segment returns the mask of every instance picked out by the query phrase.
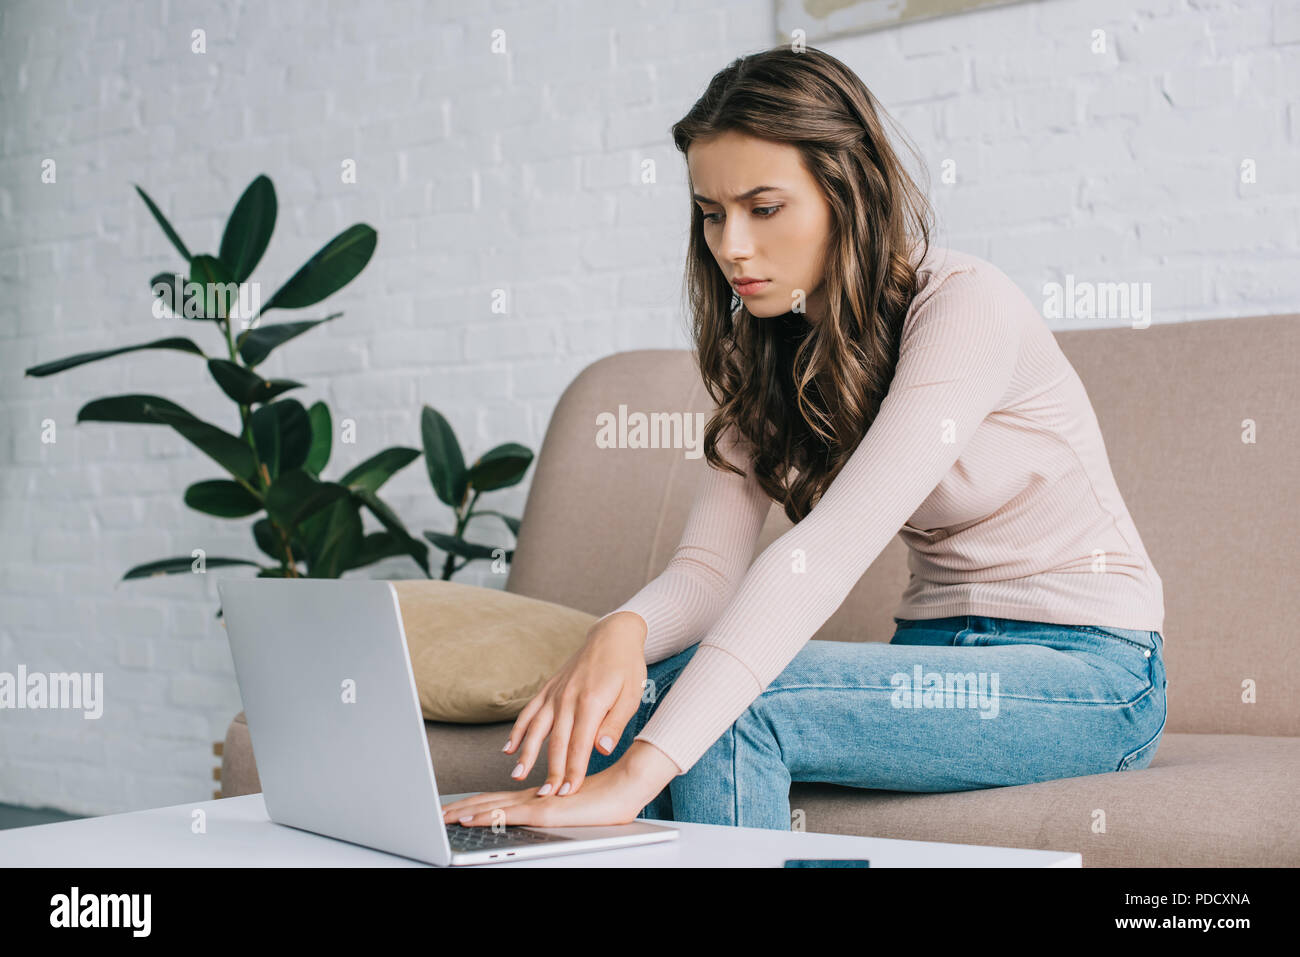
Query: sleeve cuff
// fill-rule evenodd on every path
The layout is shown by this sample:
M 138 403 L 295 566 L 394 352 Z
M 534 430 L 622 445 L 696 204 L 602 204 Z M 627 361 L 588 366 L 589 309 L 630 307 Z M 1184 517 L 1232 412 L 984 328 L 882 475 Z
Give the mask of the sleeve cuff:
M 661 596 L 650 591 L 646 588 L 604 617 L 609 617 L 618 612 L 627 611 L 635 613 L 645 621 L 647 630 L 644 653 L 644 659 L 647 664 L 654 663 L 673 656 L 688 647 L 692 636 L 685 633 L 683 617 L 689 609 L 682 608 L 686 599 Z
M 696 763 L 761 693 L 762 687 L 750 668 L 727 651 L 712 645 L 701 644 L 684 669 L 665 694 L 641 732 L 634 738 L 651 742 L 672 759 L 683 773 Z

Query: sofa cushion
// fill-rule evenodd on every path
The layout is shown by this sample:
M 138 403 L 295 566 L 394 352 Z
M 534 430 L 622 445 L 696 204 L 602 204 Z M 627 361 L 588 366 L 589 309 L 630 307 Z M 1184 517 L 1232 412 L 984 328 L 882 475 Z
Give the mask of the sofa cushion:
M 584 641 L 595 616 L 556 604 L 497 589 L 440 580 L 417 579 L 391 582 L 396 591 L 422 711 L 426 719 L 457 723 L 500 722 L 514 717 Z

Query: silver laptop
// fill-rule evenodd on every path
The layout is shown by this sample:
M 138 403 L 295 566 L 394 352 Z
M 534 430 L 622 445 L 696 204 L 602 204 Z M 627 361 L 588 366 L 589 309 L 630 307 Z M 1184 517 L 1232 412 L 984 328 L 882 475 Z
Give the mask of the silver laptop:
M 437 865 L 467 865 L 586 852 L 672 840 L 679 837 L 678 829 L 639 821 L 615 826 L 547 827 L 508 825 L 466 827 L 445 824 L 395 588 L 383 580 L 293 579 L 220 580 L 220 600 L 268 814 L 274 822 Z M 485 752 L 484 762 L 501 756 Z

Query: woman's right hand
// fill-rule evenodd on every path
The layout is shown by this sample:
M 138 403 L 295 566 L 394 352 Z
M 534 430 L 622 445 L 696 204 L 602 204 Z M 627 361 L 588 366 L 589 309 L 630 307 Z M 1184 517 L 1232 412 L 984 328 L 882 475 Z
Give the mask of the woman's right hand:
M 622 612 L 600 620 L 590 631 L 586 641 L 528 703 L 516 719 L 505 752 L 519 757 L 513 777 L 522 780 L 532 769 L 543 741 L 549 735 L 547 780 L 538 791 L 539 795 L 575 793 L 581 786 L 593 747 L 608 755 L 620 739 L 626 725 L 639 706 L 647 673 L 644 654 L 647 625 L 637 613 Z

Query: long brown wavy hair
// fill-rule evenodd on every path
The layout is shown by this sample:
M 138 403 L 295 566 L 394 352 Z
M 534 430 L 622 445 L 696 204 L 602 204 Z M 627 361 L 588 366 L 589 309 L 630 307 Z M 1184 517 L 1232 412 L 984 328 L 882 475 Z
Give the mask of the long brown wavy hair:
M 838 59 L 812 47 L 797 51 L 783 46 L 737 58 L 713 77 L 704 93 L 671 131 L 682 156 L 694 141 L 732 130 L 798 147 L 804 165 L 821 188 L 831 210 L 831 236 L 822 274 L 826 314 L 811 325 L 802 311 L 773 318 L 754 318 L 730 285 L 706 244 L 702 211 L 694 202 L 685 277 L 697 363 L 703 380 L 718 409 L 705 428 L 704 451 L 710 466 L 744 474 L 717 451 L 718 438 L 732 425 L 754 451 L 754 472 L 764 490 L 796 523 L 811 510 L 857 446 L 877 414 L 895 371 L 903 318 L 917 290 L 916 262 L 929 250 L 931 206 L 895 155 L 879 119 L 885 113 L 860 78 Z

